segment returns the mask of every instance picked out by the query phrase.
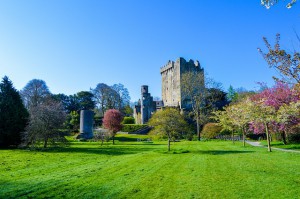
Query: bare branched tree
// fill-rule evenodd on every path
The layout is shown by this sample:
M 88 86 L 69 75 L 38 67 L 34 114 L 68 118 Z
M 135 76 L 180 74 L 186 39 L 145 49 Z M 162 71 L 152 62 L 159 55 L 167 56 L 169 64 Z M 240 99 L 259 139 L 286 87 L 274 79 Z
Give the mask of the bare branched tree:
M 24 104 L 27 109 L 29 109 L 32 107 L 34 107 L 43 102 L 43 100 L 51 94 L 48 87 L 45 82 L 45 81 L 37 79 L 32 79 L 34 80 L 29 81 L 26 85 L 21 91 L 21 96 L 23 100 Z
M 49 98 L 42 103 L 35 106 L 30 109 L 30 121 L 27 127 L 27 131 L 25 134 L 25 142 L 32 147 L 34 147 L 38 144 L 42 142 L 45 149 L 48 145 L 49 140 L 54 143 L 64 138 L 61 135 L 60 130 L 64 122 L 65 122 L 66 114 L 62 105 L 62 104 L 50 98 Z
M 274 47 L 271 46 L 267 39 L 268 38 L 263 37 L 264 42 L 266 47 L 267 47 L 267 52 L 263 52 L 259 47 L 258 50 L 271 68 L 275 68 L 279 73 L 282 76 L 281 81 L 283 81 L 289 83 L 300 83 L 300 53 L 295 50 L 294 51 L 293 53 L 289 53 L 285 50 L 281 49 L 279 44 L 280 38 L 280 34 L 277 34 L 275 43 Z M 274 77 L 272 77 L 276 80 L 280 80 L 278 78 Z
M 205 78 L 204 73 L 199 73 L 192 71 L 188 71 L 183 73 L 181 81 L 181 87 L 184 97 L 184 102 L 186 105 L 186 107 L 190 107 L 195 119 L 197 127 L 197 131 L 198 141 L 201 138 L 200 133 L 200 125 L 206 122 L 206 119 L 208 119 L 207 115 L 216 109 L 213 108 L 217 108 L 218 104 L 216 102 L 220 101 L 225 100 L 226 94 L 221 91 L 221 84 L 216 82 L 210 78 Z

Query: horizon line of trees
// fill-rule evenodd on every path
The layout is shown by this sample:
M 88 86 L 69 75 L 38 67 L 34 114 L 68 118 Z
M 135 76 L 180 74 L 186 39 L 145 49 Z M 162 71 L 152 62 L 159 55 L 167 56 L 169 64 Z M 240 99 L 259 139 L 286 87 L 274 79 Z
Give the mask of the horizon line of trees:
M 21 145 L 35 147 L 42 143 L 44 148 L 51 144 L 63 143 L 66 141 L 64 137 L 66 128 L 72 131 L 79 129 L 79 114 L 80 110 L 94 110 L 99 117 L 102 117 L 106 110 L 113 109 L 119 110 L 124 115 L 130 115 L 132 111 L 129 104 L 130 98 L 128 90 L 121 84 L 114 84 L 112 87 L 102 83 L 97 85 L 96 88 L 89 91 L 81 91 L 73 95 L 57 94 L 52 94 L 49 89 L 45 81 L 38 79 L 33 79 L 28 82 L 23 89 L 19 91 L 14 88 L 13 84 L 6 75 L 0 84 L 0 147 L 16 146 Z

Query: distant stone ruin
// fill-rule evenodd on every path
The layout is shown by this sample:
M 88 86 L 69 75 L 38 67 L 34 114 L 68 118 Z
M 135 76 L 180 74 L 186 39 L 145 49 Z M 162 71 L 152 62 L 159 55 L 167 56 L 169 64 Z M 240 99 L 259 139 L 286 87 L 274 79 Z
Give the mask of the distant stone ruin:
M 139 104 L 134 107 L 134 117 L 137 124 L 145 124 L 150 119 L 152 114 L 158 109 L 162 106 L 162 101 L 154 101 L 152 96 L 151 95 L 148 91 L 148 87 L 147 85 L 143 85 L 142 87 L 141 85 L 141 98 L 138 103 Z
M 94 112 L 90 110 L 81 110 L 80 115 L 80 133 L 77 139 L 80 138 L 89 139 L 93 138 L 93 122 Z

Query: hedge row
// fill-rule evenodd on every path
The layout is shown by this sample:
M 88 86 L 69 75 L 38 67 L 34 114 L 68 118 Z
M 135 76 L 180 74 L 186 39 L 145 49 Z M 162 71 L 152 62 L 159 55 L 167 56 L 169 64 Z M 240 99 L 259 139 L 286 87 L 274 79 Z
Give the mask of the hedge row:
M 135 124 L 135 119 L 132 117 L 124 117 L 122 123 L 123 124 Z

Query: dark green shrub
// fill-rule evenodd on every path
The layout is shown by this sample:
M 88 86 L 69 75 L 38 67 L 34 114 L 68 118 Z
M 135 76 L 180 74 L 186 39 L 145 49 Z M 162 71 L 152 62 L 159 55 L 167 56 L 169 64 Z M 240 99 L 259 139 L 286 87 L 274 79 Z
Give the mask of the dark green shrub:
M 135 124 L 135 119 L 132 117 L 124 117 L 122 123 L 123 124 Z
M 145 127 L 147 127 L 147 125 L 137 124 L 123 124 L 122 130 L 120 131 L 125 132 L 134 132 Z
M 98 127 L 102 126 L 103 117 L 99 116 L 94 116 L 94 123 L 96 127 Z
M 222 131 L 222 127 L 220 126 L 216 123 L 208 123 L 206 124 L 205 124 L 202 130 L 202 134 L 201 137 L 209 139 L 213 139 L 217 137 L 220 133 Z
M 288 135 L 288 139 L 289 143 L 300 143 L 300 133 L 293 133 Z

